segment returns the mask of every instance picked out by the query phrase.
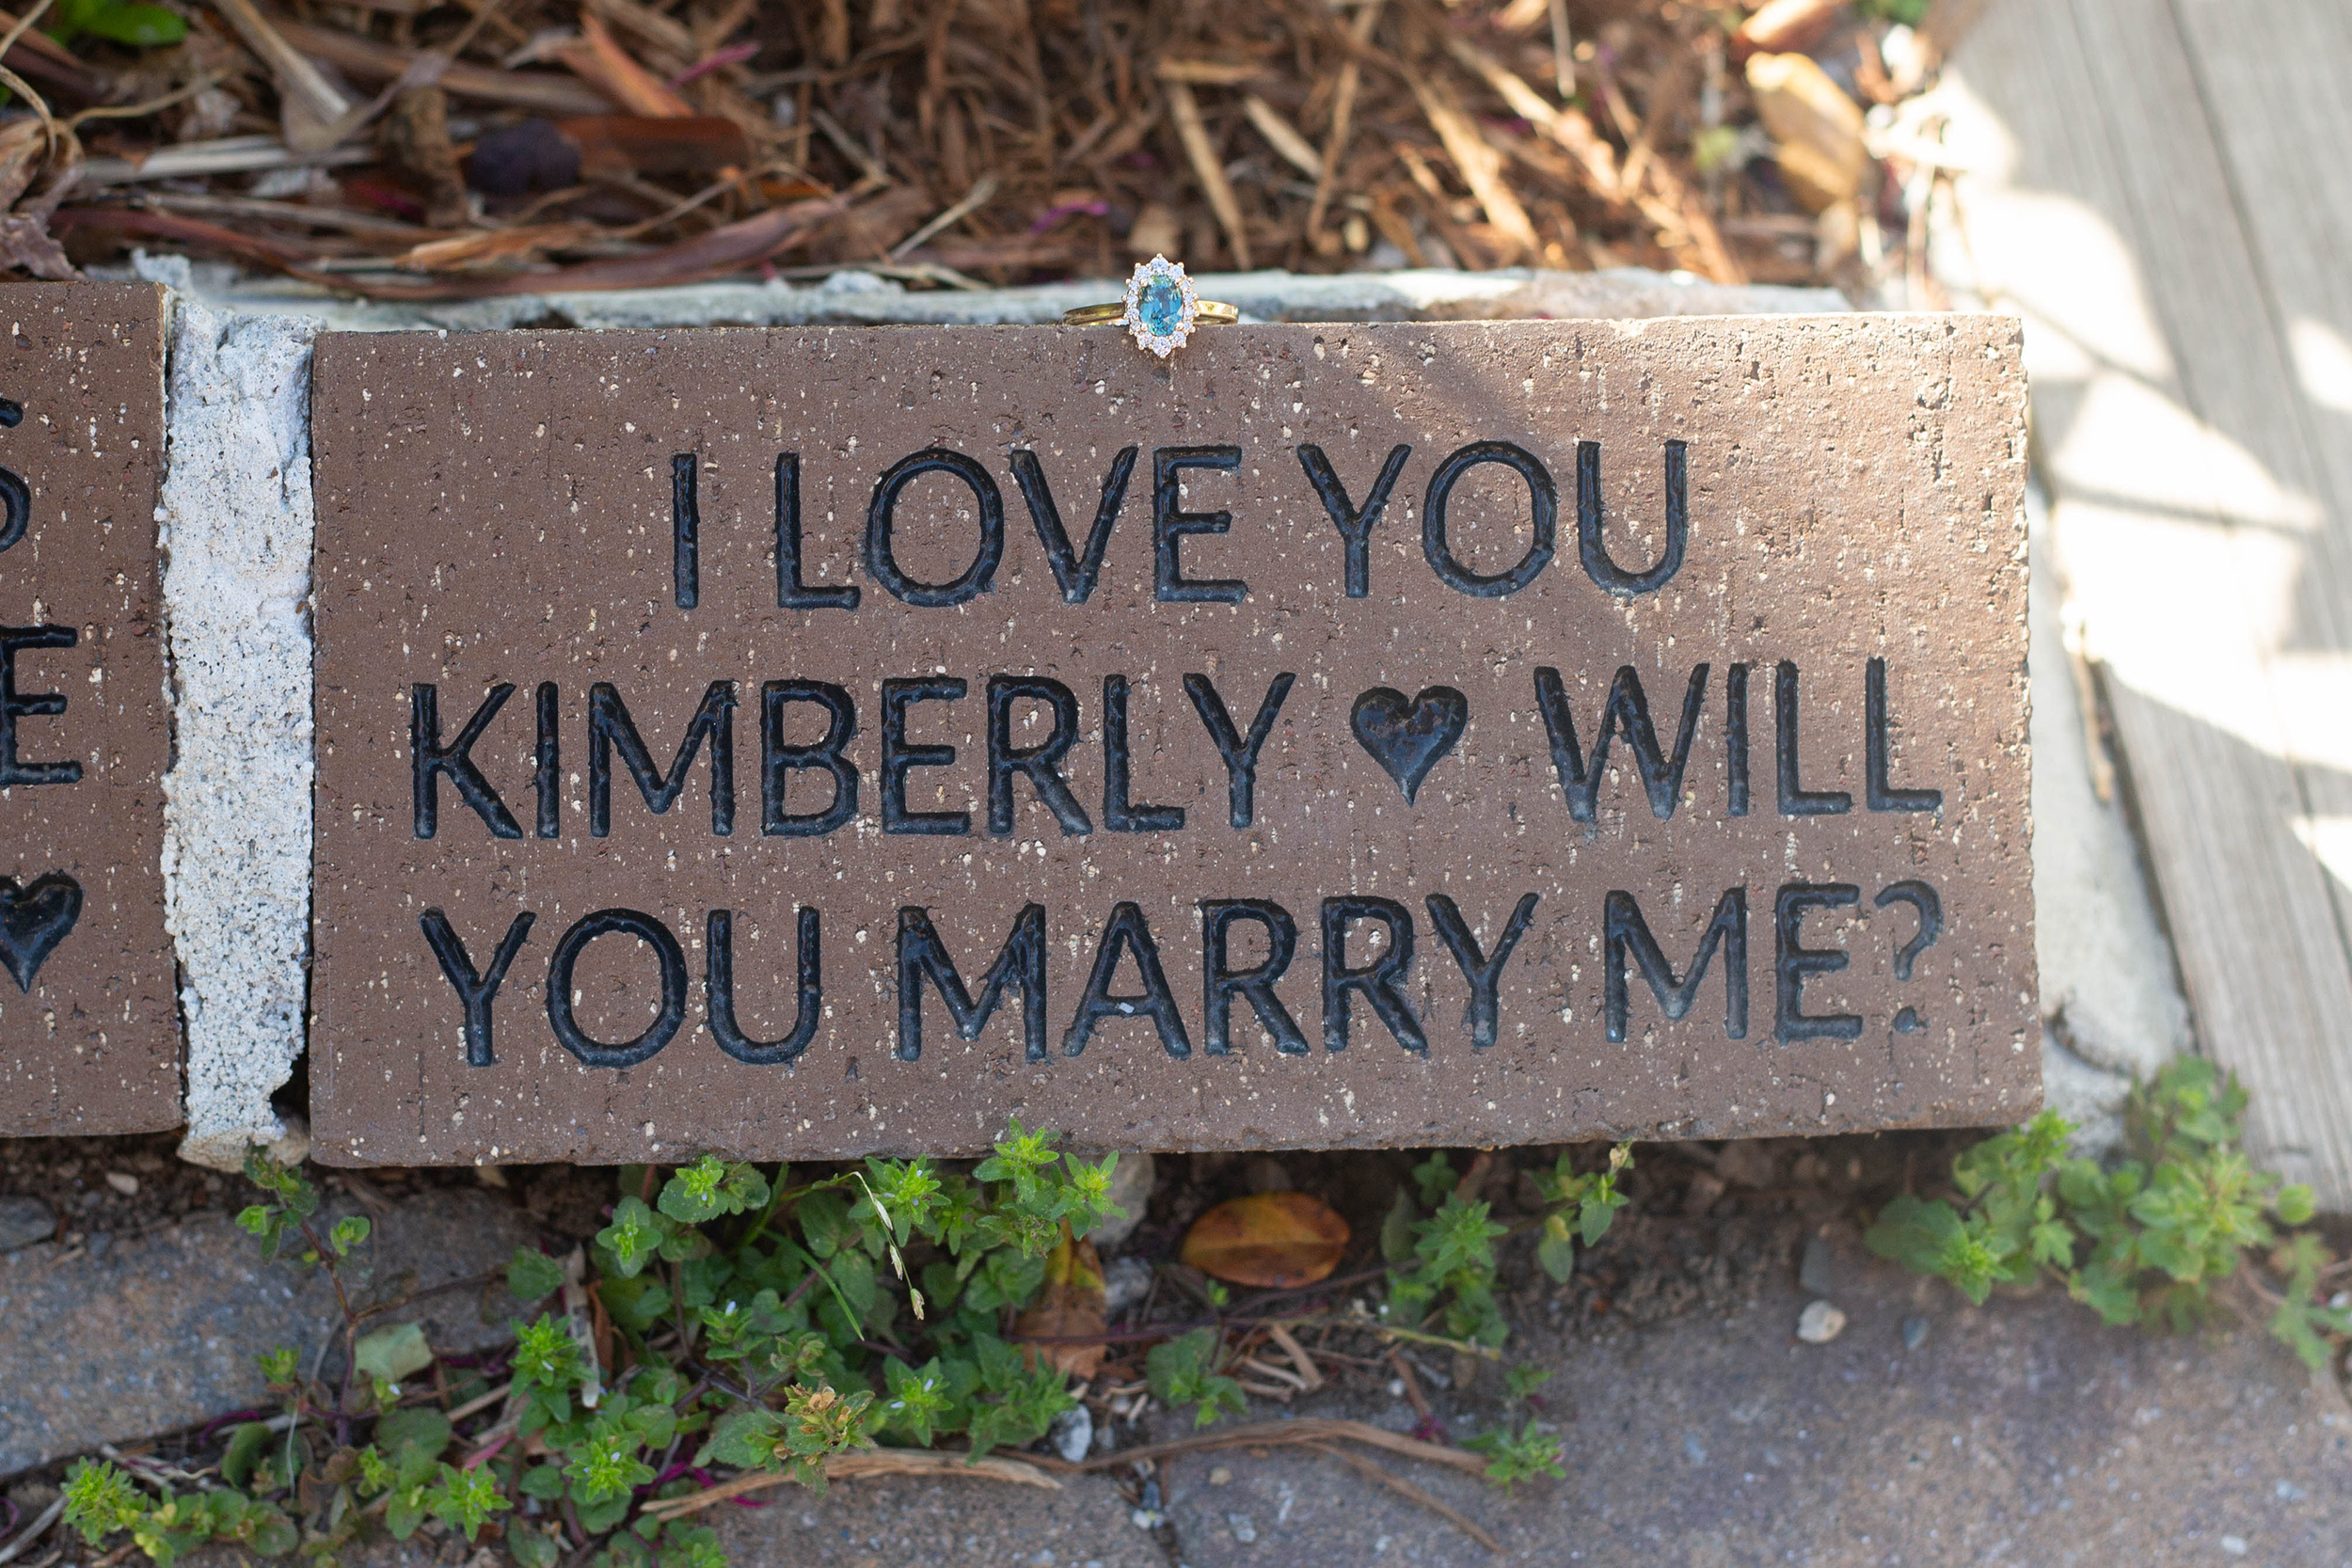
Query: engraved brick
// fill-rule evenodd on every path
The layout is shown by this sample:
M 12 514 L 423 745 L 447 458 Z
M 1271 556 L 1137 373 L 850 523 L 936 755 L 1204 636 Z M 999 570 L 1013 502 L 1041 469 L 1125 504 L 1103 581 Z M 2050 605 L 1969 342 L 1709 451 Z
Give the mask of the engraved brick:
M 0 290 L 9 334 L 0 373 L 0 1134 L 123 1132 L 173 1127 L 181 1121 L 178 1020 L 158 860 L 162 820 L 161 775 L 170 753 L 153 515 L 164 436 L 162 290 L 149 285 L 15 284 Z
M 705 1148 L 775 1158 L 977 1148 L 1013 1115 L 1109 1148 L 1533 1143 L 1622 1134 L 1714 1136 L 2009 1121 L 2040 1098 L 2027 843 L 2022 373 L 2012 321 L 1884 317 L 1212 327 L 1164 365 L 1111 329 L 875 329 L 321 337 L 315 372 L 319 771 L 312 1090 L 320 1155 L 342 1162 L 671 1159 Z M 1270 709 L 1247 789 L 1229 765 Z M 1088 545 L 1107 491 L 1117 504 L 1098 562 Z M 1348 540 L 1386 471 L 1385 505 Z

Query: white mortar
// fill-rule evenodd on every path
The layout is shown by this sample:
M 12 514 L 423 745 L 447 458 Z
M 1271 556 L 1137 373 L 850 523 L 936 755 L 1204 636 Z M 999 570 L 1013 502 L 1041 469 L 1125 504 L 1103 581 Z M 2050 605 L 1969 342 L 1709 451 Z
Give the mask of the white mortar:
M 312 643 L 309 617 L 313 521 L 308 426 L 312 319 L 220 314 L 183 295 L 174 310 L 167 383 L 167 470 L 157 509 L 174 723 L 174 760 L 164 780 L 166 924 L 176 943 L 186 1032 L 186 1134 L 182 1156 L 213 1168 L 236 1169 L 249 1143 L 277 1144 L 288 1134 L 269 1102 L 303 1048 L 310 899 Z M 165 259 L 143 263 L 143 274 L 185 290 L 187 264 Z

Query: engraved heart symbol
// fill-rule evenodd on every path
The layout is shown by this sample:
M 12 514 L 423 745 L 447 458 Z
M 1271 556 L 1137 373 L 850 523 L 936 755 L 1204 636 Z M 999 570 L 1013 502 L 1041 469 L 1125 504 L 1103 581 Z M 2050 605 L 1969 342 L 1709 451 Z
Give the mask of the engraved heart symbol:
M 25 993 L 46 958 L 72 929 L 82 910 L 83 890 L 76 880 L 63 872 L 49 872 L 24 887 L 12 878 L 0 877 L 0 960 Z
M 1361 747 L 1396 781 L 1409 805 L 1433 767 L 1455 746 L 1466 727 L 1470 709 L 1466 695 L 1448 686 L 1426 687 L 1411 700 L 1393 689 L 1378 686 L 1360 694 L 1351 711 L 1351 727 Z

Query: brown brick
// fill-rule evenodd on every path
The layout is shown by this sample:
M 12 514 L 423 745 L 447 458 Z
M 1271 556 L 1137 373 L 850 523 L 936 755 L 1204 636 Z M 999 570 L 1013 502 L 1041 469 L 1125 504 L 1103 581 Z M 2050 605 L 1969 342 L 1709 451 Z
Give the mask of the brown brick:
M 162 290 L 149 285 L 20 284 L 0 289 L 9 334 L 0 364 L 0 458 L 24 527 L 0 527 L 0 635 L 13 649 L 8 703 L 13 749 L 0 734 L 0 1134 L 119 1132 L 173 1127 L 180 1122 L 179 1034 L 159 863 L 163 772 L 170 752 L 154 515 L 164 438 Z
M 977 1148 L 1014 1116 L 1101 1146 L 1160 1148 L 1541 1142 L 1621 1134 L 1703 1136 L 2006 1121 L 2040 1096 L 2027 847 L 2022 373 L 2013 322 L 1941 316 L 1211 327 L 1164 365 L 1111 329 L 879 329 L 322 337 L 316 364 L 320 773 L 312 1085 L 320 1153 L 337 1161 L 676 1158 L 700 1148 L 786 1157 Z M 790 680 L 837 685 L 854 710 L 855 818 L 818 836 L 765 833 L 763 686 Z M 972 1042 L 924 983 L 920 1059 L 904 1060 L 895 962 L 904 909 L 921 909 L 970 988 L 1038 905 L 1047 1002 L 1030 1052 L 1016 989 Z M 1296 951 L 1275 988 L 1304 1049 L 1278 1051 L 1241 994 L 1220 1053 L 1204 1018 L 1204 900 L 1267 900 L 1293 917 Z M 1342 898 L 1391 900 L 1413 921 L 1407 1050 L 1359 989 L 1344 1051 L 1327 1049 L 1322 920 Z M 1011 776 L 1009 832 L 991 832 L 990 685 L 994 676 L 1057 682 L 1075 702 L 1064 829 L 1026 772 Z M 1581 822 L 1547 742 L 1546 692 L 1590 755 L 1610 693 L 1639 683 L 1664 768 L 1702 663 L 1685 773 L 1648 792 L 1622 716 Z M 712 911 L 729 911 L 739 1044 L 791 1035 L 798 909 L 818 911 L 822 1015 L 790 1066 L 731 1057 L 710 1027 L 707 980 Z M 909 595 L 942 597 L 973 562 L 990 492 L 1002 506 L 1002 553 L 986 592 L 943 608 L 903 603 L 863 559 L 880 478 L 931 448 L 960 455 L 904 486 L 890 535 Z M 1672 451 L 1687 462 L 1688 553 L 1662 587 L 1609 593 L 1580 551 L 1580 442 L 1597 442 L 1607 550 L 1637 575 L 1665 550 Z M 1631 905 L 1678 976 L 1719 911 L 1726 938 L 1682 1019 L 1668 1020 L 1627 937 L 1626 1038 L 1609 1039 L 1610 909 Z M 1124 448 L 1138 449 L 1091 597 L 1067 603 L 1018 479 L 1033 451 L 1077 555 Z M 424 688 L 449 747 L 500 685 L 514 688 L 469 753 L 516 836 L 495 836 L 455 767 L 436 771 L 433 836 L 419 837 L 410 736 Z M 1232 468 L 1175 468 L 1164 510 L 1231 514 L 1231 531 L 1168 532 L 1184 578 L 1246 581 L 1239 602 L 1179 602 L 1155 590 L 1154 474 L 1177 448 L 1236 447 Z M 1251 823 L 1235 829 L 1228 771 L 1184 683 L 1206 676 L 1244 733 L 1274 681 L 1293 677 L 1258 764 Z M 969 815 L 968 832 L 884 831 L 885 705 L 961 680 L 961 700 L 911 700 L 904 746 L 954 746 L 955 763 L 907 771 L 906 813 Z M 521 913 L 532 923 L 491 1008 L 493 1062 L 469 1066 L 464 1010 L 425 934 L 442 924 L 480 973 Z M 1073 1029 L 1098 950 L 1122 908 L 1157 947 L 1171 1023 L 1117 1009 L 1149 989 L 1126 952 L 1081 1053 Z M 1491 949 L 1524 895 L 1537 902 L 1500 982 L 1492 1045 L 1478 1046 L 1438 896 Z M 1359 505 L 1395 446 L 1410 446 L 1349 598 L 1344 544 L 1306 469 L 1311 444 Z M 858 608 L 779 609 L 776 501 L 779 452 L 797 452 L 803 583 L 857 590 Z M 566 933 L 580 950 L 568 1012 L 585 1053 L 663 1037 L 660 945 L 672 947 L 674 1034 L 632 1065 L 595 1065 L 559 1043 L 545 992 Z M 1106 782 L 1105 680 L 1126 677 L 1130 801 L 1183 810 L 1181 831 L 1116 832 Z M 1855 1022 L 1780 1026 L 1776 908 L 1792 891 L 1801 947 L 1848 956 L 1844 971 L 1802 974 L 1801 1011 Z M 1516 447 L 1556 498 L 1551 558 L 1514 593 L 1478 594 L 1534 547 L 1531 486 L 1478 442 Z M 630 774 L 622 707 L 660 775 L 701 714 L 706 736 L 678 796 L 656 816 Z M 1781 663 L 1794 665 L 1807 815 L 1783 815 L 1774 720 Z M 1460 589 L 1442 581 L 1422 537 L 1431 482 L 1451 454 L 1461 468 L 1447 515 Z M 682 609 L 675 525 L 680 454 L 694 455 L 693 609 Z M 1013 702 L 1000 748 L 1037 749 L 1057 734 L 1046 704 Z M 710 733 L 732 734 L 732 833 L 714 832 Z M 1912 885 L 1933 888 L 1943 927 L 1902 981 L 1895 958 L 1920 926 Z M 1734 816 L 1733 672 L 1745 677 L 1749 810 Z M 1728 936 L 1744 897 L 1745 1027 L 1728 1026 Z M 1883 658 L 1890 760 L 1871 784 L 1870 666 Z M 544 685 L 558 745 L 541 838 L 535 720 Z M 820 813 L 832 776 L 786 768 L 785 812 Z M 818 703 L 785 701 L 781 743 L 806 747 L 827 730 Z M 606 736 L 610 834 L 596 835 L 595 723 Z M 1232 970 L 1265 953 L 1263 924 L 1232 925 Z M 1343 957 L 1364 965 L 1374 923 L 1356 923 Z

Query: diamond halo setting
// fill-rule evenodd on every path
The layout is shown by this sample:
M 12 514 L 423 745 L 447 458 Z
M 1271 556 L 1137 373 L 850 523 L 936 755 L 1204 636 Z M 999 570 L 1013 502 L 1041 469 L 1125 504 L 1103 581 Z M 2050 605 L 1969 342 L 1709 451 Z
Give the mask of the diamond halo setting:
M 1164 358 L 1184 345 L 1198 326 L 1200 305 L 1193 281 L 1180 262 L 1169 262 L 1163 255 L 1136 264 L 1126 285 L 1123 323 L 1138 345 Z

